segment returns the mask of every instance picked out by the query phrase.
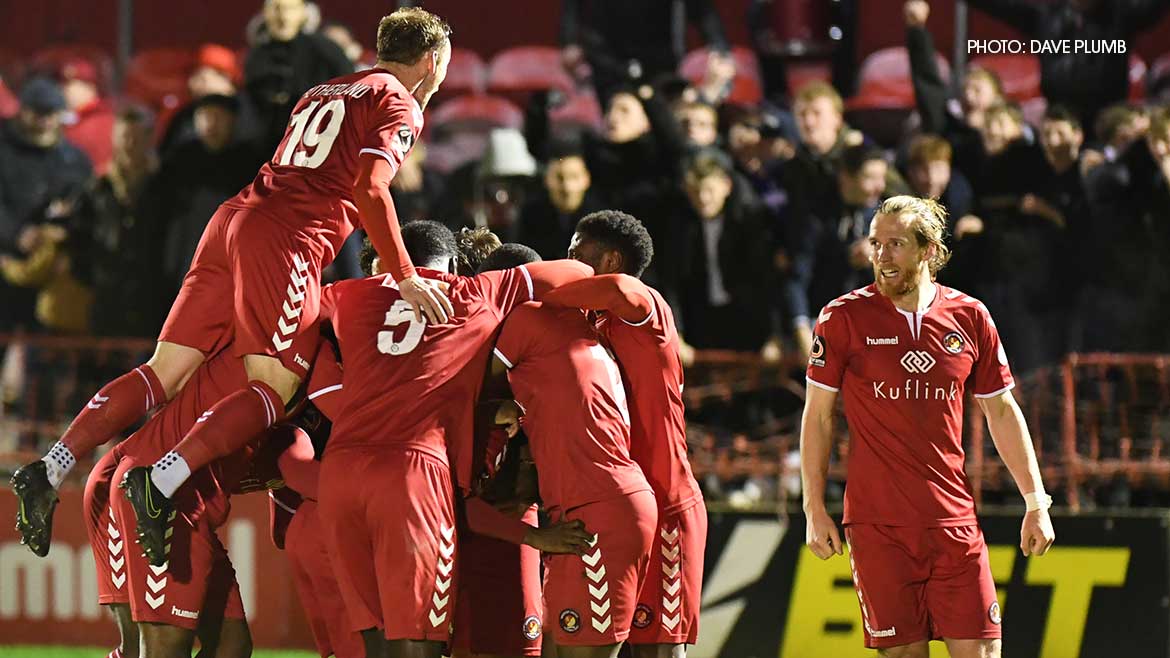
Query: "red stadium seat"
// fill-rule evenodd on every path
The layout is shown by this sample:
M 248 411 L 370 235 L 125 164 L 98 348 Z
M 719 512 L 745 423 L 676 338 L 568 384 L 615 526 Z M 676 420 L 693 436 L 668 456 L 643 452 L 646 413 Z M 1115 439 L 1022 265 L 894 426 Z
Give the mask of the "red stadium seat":
M 503 50 L 493 57 L 488 69 L 488 91 L 492 94 L 504 95 L 514 100 L 519 100 L 533 92 L 554 89 L 558 89 L 567 94 L 572 93 L 574 85 L 573 79 L 562 67 L 559 49 L 545 46 L 520 46 Z
M 139 52 L 132 58 L 126 75 L 125 90 L 127 95 L 155 107 L 168 106 L 168 97 L 175 98 L 185 97 L 187 93 L 187 81 L 195 62 L 195 53 L 188 49 L 176 48 L 158 48 Z
M 1040 80 L 1041 76 L 1039 59 L 1033 55 L 1023 55 L 1003 54 L 1001 55 L 988 55 L 977 57 L 971 60 L 971 66 L 978 66 L 993 72 L 1000 78 L 1005 95 L 1013 101 L 1022 102 L 1042 96 Z
M 0 119 L 6 119 L 15 115 L 19 109 L 19 102 L 12 92 L 7 86 L 4 81 L 0 78 Z
M 737 46 L 732 48 L 731 54 L 736 64 L 736 73 L 727 102 L 738 105 L 756 105 L 763 100 L 763 90 L 759 65 L 754 52 L 747 48 Z M 704 47 L 690 52 L 683 59 L 679 67 L 679 75 L 694 84 L 702 83 L 706 70 L 710 51 Z
M 51 76 L 55 76 L 64 64 L 74 59 L 85 59 L 94 65 L 98 74 L 98 88 L 104 93 L 110 89 L 113 81 L 113 62 L 110 56 L 101 48 L 94 46 L 75 44 L 49 46 L 38 51 L 32 56 L 29 67 L 29 73 Z
M 910 73 L 910 63 L 906 49 L 902 47 L 891 47 L 872 52 L 862 63 L 859 77 L 860 89 L 856 96 L 848 100 L 847 107 L 851 110 L 887 109 L 912 109 L 915 105 Z M 950 77 L 949 63 L 937 52 L 935 54 L 941 74 L 945 79 Z
M 568 98 L 567 102 L 550 111 L 549 118 L 553 125 L 557 127 L 582 127 L 597 131 L 601 130 L 603 119 L 603 112 L 598 100 L 592 89 L 577 91 Z
M 821 61 L 810 61 L 806 62 L 794 62 L 788 65 L 787 70 L 788 91 L 792 96 L 803 86 L 816 81 L 830 83 L 832 78 L 830 63 Z
M 461 96 L 450 100 L 442 104 L 429 113 L 426 126 L 436 129 L 506 127 L 520 129 L 523 124 L 524 118 L 521 109 L 506 99 L 495 96 L 479 94 Z
M 451 60 L 448 69 L 447 76 L 437 95 L 438 99 L 449 98 L 465 94 L 482 94 L 485 90 L 487 78 L 487 68 L 479 54 L 473 50 L 462 48 L 452 48 Z

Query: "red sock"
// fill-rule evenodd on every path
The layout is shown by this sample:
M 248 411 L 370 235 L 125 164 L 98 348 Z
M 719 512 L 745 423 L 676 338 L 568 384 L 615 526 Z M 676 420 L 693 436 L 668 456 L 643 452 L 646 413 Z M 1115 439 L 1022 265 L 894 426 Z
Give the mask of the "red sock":
M 278 393 L 264 382 L 254 379 L 246 387 L 222 399 L 209 409 L 174 449 L 183 459 L 192 473 L 216 459 L 229 455 L 243 447 L 258 434 L 284 418 L 284 403 Z
M 108 654 L 107 658 L 123 658 L 123 654 L 120 648 L 116 648 Z
M 165 390 L 152 368 L 144 364 L 114 380 L 101 389 L 79 413 L 61 438 L 61 442 L 67 447 L 75 458 L 84 458 L 115 435 L 130 426 L 153 408 L 167 401 Z

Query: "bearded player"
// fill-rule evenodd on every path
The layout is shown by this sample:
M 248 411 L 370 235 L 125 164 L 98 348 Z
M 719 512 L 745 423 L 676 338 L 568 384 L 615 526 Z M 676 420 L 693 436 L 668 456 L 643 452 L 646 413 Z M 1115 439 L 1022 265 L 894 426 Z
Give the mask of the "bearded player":
M 210 415 L 174 451 L 130 474 L 130 485 L 163 507 L 162 515 L 137 517 L 144 548 L 156 562 L 160 558 L 171 496 L 191 473 L 279 421 L 308 368 L 309 356 L 294 349 L 295 337 L 315 326 L 320 304 L 320 274 L 356 226 L 363 225 L 416 319 L 445 320 L 452 307 L 436 283 L 418 276 L 404 250 L 388 186 L 423 129 L 422 111 L 445 77 L 451 50 L 448 25 L 441 18 L 415 7 L 384 16 L 377 31 L 378 62 L 374 68 L 327 81 L 308 90 L 294 108 L 285 138 L 251 184 L 221 206 L 209 221 L 151 360 L 103 387 L 87 404 L 46 457 L 17 471 L 12 482 L 20 503 L 17 523 L 24 542 L 40 557 L 48 553 L 56 487 L 76 461 L 138 420 L 143 414 L 173 398 L 204 360 L 230 343 L 233 355 L 243 358 L 248 379 L 212 406 Z
M 883 202 L 870 225 L 870 240 L 875 283 L 832 300 L 819 315 L 807 369 L 808 391 L 801 426 L 801 455 L 808 547 L 822 560 L 844 552 L 841 538 L 823 503 L 836 396 L 842 392 L 851 436 L 844 513 L 845 535 L 865 633 L 865 645 L 893 658 L 927 658 L 929 640 L 942 639 L 954 658 L 997 658 L 1000 654 L 1001 618 L 984 538 L 978 524 L 970 485 L 965 475 L 962 441 L 963 402 L 968 383 L 985 414 L 995 446 L 1023 496 L 1027 510 L 1022 523 L 1020 547 L 1024 555 L 1043 555 L 1055 540 L 1045 491 L 1025 420 L 1011 392 L 1015 384 L 994 323 L 983 303 L 961 292 L 935 283 L 935 276 L 950 256 L 944 243 L 945 209 L 933 200 L 898 195 Z
M 658 523 L 646 583 L 640 595 L 628 639 L 636 657 L 683 658 L 686 644 L 695 644 L 697 637 L 707 523 L 705 503 L 688 461 L 682 393 L 683 371 L 679 354 L 679 338 L 671 309 L 659 293 L 637 279 L 653 259 L 653 243 L 643 224 L 631 215 L 615 211 L 601 211 L 586 216 L 578 223 L 568 255 L 593 267 L 597 276 L 560 287 L 545 298 L 546 304 L 598 310 L 596 325 L 605 344 L 613 350 L 629 392 L 631 429 L 630 455 L 643 470 L 654 491 L 658 507 Z

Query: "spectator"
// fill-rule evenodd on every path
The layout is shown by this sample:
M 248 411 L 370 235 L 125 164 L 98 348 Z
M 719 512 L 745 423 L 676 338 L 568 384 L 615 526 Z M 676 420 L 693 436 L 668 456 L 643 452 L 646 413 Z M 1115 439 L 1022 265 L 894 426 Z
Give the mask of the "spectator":
M 88 60 L 77 58 L 65 62 L 57 72 L 68 111 L 65 120 L 64 134 L 66 139 L 84 151 L 98 174 L 104 173 L 110 162 L 113 150 L 111 139 L 114 121 L 114 112 L 109 102 L 100 95 L 97 68 Z
M 831 194 L 823 204 L 804 209 L 806 214 L 792 216 L 786 226 L 788 233 L 787 242 L 791 260 L 791 274 L 785 287 L 784 302 L 788 317 L 792 319 L 797 348 L 804 355 L 812 348 L 812 324 L 823 306 L 838 296 L 873 281 L 868 238 L 870 221 L 881 199 L 894 191 L 887 189 L 888 165 L 881 150 L 869 145 L 855 145 L 844 149 Z
M 681 308 L 681 326 L 688 344 L 697 349 L 722 349 L 759 352 L 771 334 L 769 263 L 769 240 L 766 225 L 759 215 L 758 206 L 747 200 L 746 190 L 735 190 L 731 159 L 717 150 L 707 149 L 696 154 L 688 164 L 684 177 L 684 194 L 676 197 L 663 213 L 657 214 L 650 229 L 656 241 L 657 272 L 669 295 L 678 300 L 676 308 Z
M 159 150 L 162 155 L 167 155 L 176 145 L 195 139 L 194 116 L 196 106 L 199 100 L 208 95 L 237 96 L 236 82 L 240 76 L 238 60 L 236 54 L 228 48 L 215 44 L 203 44 L 197 51 L 195 65 L 187 79 L 189 100 L 171 115 L 165 110 L 159 121 L 165 129 L 159 143 Z
M 788 192 L 781 184 L 784 178 L 784 168 L 794 155 L 799 138 L 790 115 L 769 112 L 758 109 L 738 109 L 738 114 L 730 123 L 728 134 L 728 147 L 736 163 L 737 172 L 746 179 L 762 203 L 777 220 L 782 220 L 785 215 L 789 197 Z
M 517 241 L 532 246 L 543 259 L 550 260 L 564 257 L 577 223 L 583 216 L 603 208 L 591 190 L 591 176 L 583 156 L 579 150 L 563 145 L 552 157 L 545 168 L 542 192 L 534 195 L 521 210 L 516 237 Z
M 370 68 L 376 63 L 376 57 L 367 56 L 367 51 L 355 37 L 350 27 L 338 21 L 325 21 L 320 28 L 320 33 L 337 45 L 351 62 L 355 71 Z
M 62 137 L 62 123 L 66 107 L 65 99 L 59 87 L 47 78 L 33 78 L 21 88 L 19 114 L 0 125 L 0 253 L 16 251 L 18 237 L 25 228 L 40 223 L 49 218 L 59 218 L 66 215 L 92 173 L 90 162 L 83 152 Z M 0 332 L 33 320 L 34 294 L 0 283 Z
M 302 94 L 315 84 L 353 71 L 353 65 L 337 45 L 322 35 L 303 31 L 307 17 L 305 0 L 265 0 L 263 13 L 266 39 L 252 48 L 246 57 L 244 69 L 244 95 L 253 113 L 258 146 L 266 153 L 274 152 L 284 135 L 291 111 Z
M 19 259 L 9 255 L 0 255 L 0 273 L 8 284 L 35 290 L 35 318 L 40 327 L 54 333 L 88 334 L 93 294 L 74 274 L 77 257 L 83 252 L 74 236 L 60 224 L 45 224 L 26 227 L 19 244 L 25 257 Z
M 157 273 L 162 270 L 162 218 L 153 205 L 160 201 L 151 189 L 158 164 L 152 144 L 154 127 L 152 115 L 144 109 L 131 107 L 119 112 L 113 129 L 113 159 L 107 173 L 93 181 L 81 198 L 74 215 L 75 230 L 87 236 L 86 273 L 94 294 L 96 309 L 118 308 L 118 313 L 96 313 L 93 319 L 93 330 L 98 336 L 155 336 L 165 316 L 166 304 L 170 301 Z M 154 273 L 148 276 L 127 273 Z
M 848 127 L 843 120 L 843 100 L 829 84 L 817 81 L 807 84 L 796 93 L 794 108 L 800 139 L 794 158 L 785 168 L 784 186 L 788 191 L 798 214 L 807 214 L 811 208 L 831 198 L 836 184 L 836 162 L 845 148 L 863 143 L 864 139 L 861 133 Z
M 719 139 L 719 116 L 716 106 L 700 101 L 683 102 L 676 112 L 676 117 L 690 144 L 697 147 L 704 147 L 715 146 Z
M 1060 42 L 1078 39 L 1090 44 L 1130 42 L 1135 35 L 1156 25 L 1170 5 L 1160 0 L 1064 0 L 1048 3 L 1037 3 L 1026 0 L 971 0 L 970 5 L 1012 26 L 1028 37 Z M 1125 51 L 1098 52 L 1094 47 L 1063 52 L 1039 52 L 1042 93 L 1050 103 L 1069 107 L 1078 117 L 1082 125 L 1093 125 L 1097 114 L 1108 105 L 1124 100 L 1128 95 L 1128 55 Z
M 948 211 L 950 223 L 947 231 L 957 239 L 961 239 L 967 232 L 978 232 L 982 222 L 970 214 L 973 206 L 974 194 L 970 184 L 963 175 L 952 168 L 952 146 L 938 135 L 924 134 L 916 137 L 910 142 L 906 170 L 906 179 L 913 194 L 920 197 L 935 199 L 941 202 Z
M 980 130 L 984 127 L 986 110 L 1004 102 L 1001 82 L 995 72 L 976 66 L 968 67 L 963 83 L 962 96 L 956 100 L 950 98 L 950 82 L 943 77 L 936 59 L 932 36 L 925 26 L 930 8 L 926 0 L 910 0 L 904 4 L 904 16 L 907 27 L 906 44 L 911 66 L 912 84 L 923 131 L 940 135 L 952 145 L 954 166 L 967 176 L 971 175 L 982 157 L 982 142 Z
M 697 24 L 712 55 L 708 68 L 727 64 L 729 47 L 720 18 L 711 0 L 685 0 L 681 3 L 669 2 L 631 2 L 627 0 L 563 0 L 562 5 L 561 30 L 562 60 L 568 70 L 575 73 L 583 62 L 589 63 L 598 97 L 605 105 L 618 88 L 630 82 L 647 82 L 676 71 L 684 53 L 686 21 L 676 19 L 675 7 L 681 5 L 685 11 L 685 17 Z
M 157 205 L 158 221 L 167 223 L 163 257 L 164 275 L 171 293 L 176 291 L 188 267 L 207 222 L 217 207 L 251 181 L 264 157 L 252 145 L 233 139 L 240 102 L 235 97 L 210 95 L 198 100 L 194 116 L 197 138 L 176 147 L 161 163 L 156 187 L 160 200 Z

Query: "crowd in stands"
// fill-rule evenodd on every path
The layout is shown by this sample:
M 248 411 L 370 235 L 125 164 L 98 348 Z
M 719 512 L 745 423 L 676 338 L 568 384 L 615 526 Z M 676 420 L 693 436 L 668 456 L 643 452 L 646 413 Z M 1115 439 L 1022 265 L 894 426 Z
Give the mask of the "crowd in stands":
M 1022 373 L 1057 362 L 1069 351 L 1170 351 L 1165 310 L 1170 307 L 1170 116 L 1150 79 L 1145 99 L 1130 101 L 1127 55 L 1046 54 L 1039 58 L 1041 96 L 1022 107 L 1009 96 L 993 67 L 968 66 L 957 95 L 926 27 L 930 6 L 923 0 L 906 1 L 903 18 L 913 107 L 898 116 L 893 130 L 866 131 L 874 123 L 847 101 L 852 94 L 835 75 L 789 88 L 782 58 L 730 46 L 709 0 L 679 2 L 706 42 L 706 58 L 688 70 L 678 18 L 657 3 L 564 0 L 561 55 L 566 83 L 510 97 L 523 114 L 487 124 L 442 122 L 445 98 L 428 110 L 428 133 L 392 184 L 400 219 L 433 218 L 453 227 L 488 225 L 505 241 L 525 242 L 547 259 L 563 257 L 578 218 L 600 208 L 621 208 L 642 219 L 655 239 L 655 259 L 646 276 L 673 306 L 684 341 L 684 362 L 710 349 L 758 355 L 759 361 L 799 371 L 820 308 L 839 295 L 872 282 L 868 222 L 882 198 L 905 193 L 938 198 L 948 209 L 952 260 L 939 279 L 985 301 L 997 323 L 1015 370 Z M 313 84 L 372 63 L 360 36 L 301 0 L 268 0 L 248 29 L 244 55 L 211 43 L 198 49 L 181 102 L 153 107 L 130 94 L 102 88 L 99 65 L 78 57 L 10 81 L 14 93 L 0 89 L 0 299 L 0 332 L 154 337 L 214 208 L 248 183 L 279 142 L 296 98 Z M 1128 39 L 1162 18 L 1165 2 L 968 0 L 969 5 L 1038 38 Z M 733 426 L 744 416 L 792 414 L 800 405 L 766 396 L 695 412 L 703 423 Z M 356 241 L 326 274 L 334 278 L 358 276 Z M 602 109 L 591 120 L 557 120 L 583 96 Z M 724 441 L 738 451 L 748 430 L 729 431 Z

